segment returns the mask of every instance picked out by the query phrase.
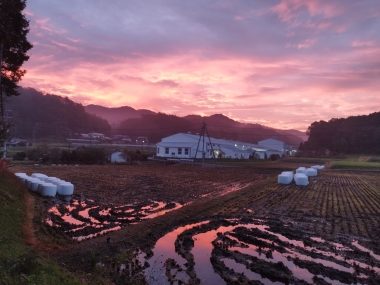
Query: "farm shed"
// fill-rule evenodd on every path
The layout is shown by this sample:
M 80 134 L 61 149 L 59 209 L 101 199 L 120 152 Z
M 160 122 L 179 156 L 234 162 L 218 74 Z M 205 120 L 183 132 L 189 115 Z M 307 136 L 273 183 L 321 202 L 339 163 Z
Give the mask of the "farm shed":
M 213 157 L 212 151 L 214 151 L 214 157 L 219 158 L 244 159 L 254 158 L 259 159 L 265 159 L 269 157 L 267 153 L 268 150 L 251 143 L 221 139 L 210 137 L 210 141 L 206 136 L 204 142 L 204 154 L 202 154 L 203 138 L 199 144 L 198 153 L 197 151 L 197 147 L 199 139 L 199 135 L 196 135 L 188 133 L 179 133 L 163 138 L 157 145 L 156 153 L 157 157 L 168 158 L 190 159 L 195 157 L 200 158 L 204 157 L 209 158 Z

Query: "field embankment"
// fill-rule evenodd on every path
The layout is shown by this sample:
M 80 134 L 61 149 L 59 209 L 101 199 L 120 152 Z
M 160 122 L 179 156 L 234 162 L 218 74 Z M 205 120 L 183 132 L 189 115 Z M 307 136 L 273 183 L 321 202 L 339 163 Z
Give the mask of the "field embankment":
M 33 243 L 33 230 L 27 225 L 25 225 L 25 221 L 29 218 L 25 207 L 26 195 L 29 195 L 21 184 L 15 179 L 14 175 L 4 170 L 0 170 L 0 272 L 0 284 L 76 284 L 80 284 L 80 282 L 63 270 L 57 265 L 45 257 L 39 255 L 28 243 Z

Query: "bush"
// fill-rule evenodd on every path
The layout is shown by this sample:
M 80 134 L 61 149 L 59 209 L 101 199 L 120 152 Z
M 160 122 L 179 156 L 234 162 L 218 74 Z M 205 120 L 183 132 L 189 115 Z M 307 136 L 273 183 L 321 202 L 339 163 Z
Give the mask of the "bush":
M 95 147 L 89 148 L 84 147 L 74 150 L 70 151 L 66 150 L 61 151 L 61 155 L 60 160 L 62 163 L 66 163 L 71 164 L 71 163 L 92 164 L 104 164 L 106 161 L 106 154 L 104 149 L 100 148 L 93 148 Z
M 35 148 L 29 149 L 26 153 L 26 158 L 27 156 L 28 160 L 35 161 L 41 161 L 46 160 L 46 156 L 48 155 L 48 151 L 47 147 L 37 147 Z
M 271 156 L 270 154 L 270 160 L 275 161 L 275 160 L 279 160 L 281 158 L 280 155 L 276 154 L 272 154 Z
M 26 157 L 26 153 L 24 152 L 18 152 L 13 155 L 13 160 L 20 161 L 24 161 Z
M 133 162 L 140 161 L 146 161 L 148 157 L 148 154 L 144 153 L 139 150 L 133 151 L 126 150 L 125 153 L 126 156 L 131 163 Z

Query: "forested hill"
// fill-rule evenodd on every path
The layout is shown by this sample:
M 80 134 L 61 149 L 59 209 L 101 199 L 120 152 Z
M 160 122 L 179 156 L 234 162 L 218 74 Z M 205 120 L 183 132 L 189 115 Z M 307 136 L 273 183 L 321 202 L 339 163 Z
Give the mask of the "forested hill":
M 337 153 L 360 154 L 380 154 L 380 112 L 376 112 L 368 115 L 354 116 L 343 119 L 332 119 L 328 122 L 324 121 L 314 122 L 309 128 L 309 139 L 301 146 L 301 150 L 321 152 L 328 150 Z
M 117 134 L 124 134 L 135 138 L 139 136 L 147 136 L 152 143 L 157 142 L 164 137 L 179 132 L 186 132 L 199 133 L 203 122 L 207 123 L 210 136 L 243 141 L 255 143 L 260 140 L 270 138 L 279 139 L 297 147 L 304 139 L 304 133 L 294 130 L 282 130 L 266 127 L 259 124 L 241 123 L 219 114 L 204 117 L 197 115 L 192 115 L 181 117 L 153 112 L 149 110 L 136 110 L 130 107 L 110 108 L 94 105 L 85 107 L 67 98 L 53 95 L 45 95 L 40 92 L 30 88 L 19 88 L 20 95 L 7 98 L 7 107 L 10 111 L 12 119 L 11 137 L 34 138 L 40 139 L 45 138 L 62 139 L 70 137 L 77 133 L 100 132 L 108 135 Z
M 40 92 L 30 88 L 19 88 L 20 96 L 7 97 L 6 107 L 11 118 L 11 136 L 15 137 L 32 138 L 50 138 L 61 139 L 69 137 L 75 133 L 88 132 L 101 132 L 106 134 L 110 132 L 110 127 L 107 121 L 92 114 L 87 113 L 82 105 L 74 102 L 68 98 L 52 95 L 45 95 Z
M 139 118 L 130 118 L 121 123 L 118 132 L 126 133 L 132 136 L 142 136 L 147 135 L 152 142 L 157 142 L 163 137 L 179 132 L 184 132 L 199 133 L 204 121 L 207 125 L 209 135 L 214 137 L 237 140 L 255 143 L 260 140 L 270 138 L 274 138 L 282 140 L 297 147 L 303 141 L 301 137 L 294 135 L 294 130 L 279 130 L 263 126 L 259 124 L 253 124 L 241 123 L 231 119 L 221 114 L 217 114 L 204 117 L 197 115 L 192 115 L 181 117 L 159 113 L 147 114 Z

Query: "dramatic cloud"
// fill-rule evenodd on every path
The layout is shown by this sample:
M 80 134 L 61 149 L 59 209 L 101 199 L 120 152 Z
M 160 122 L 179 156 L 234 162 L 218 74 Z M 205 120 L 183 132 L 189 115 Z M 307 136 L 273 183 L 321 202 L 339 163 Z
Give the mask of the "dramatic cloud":
M 315 120 L 380 111 L 380 3 L 376 0 L 349 1 L 313 0 L 252 1 L 204 0 L 187 1 L 169 0 L 115 0 L 111 1 L 95 0 L 29 0 L 27 15 L 31 22 L 30 39 L 34 44 L 23 85 L 37 88 L 47 92 L 70 97 L 85 104 L 92 103 L 110 106 L 129 105 L 136 108 L 146 108 L 181 115 L 193 113 L 204 114 L 222 113 L 242 121 L 263 123 L 272 127 L 306 129 L 309 124 Z

